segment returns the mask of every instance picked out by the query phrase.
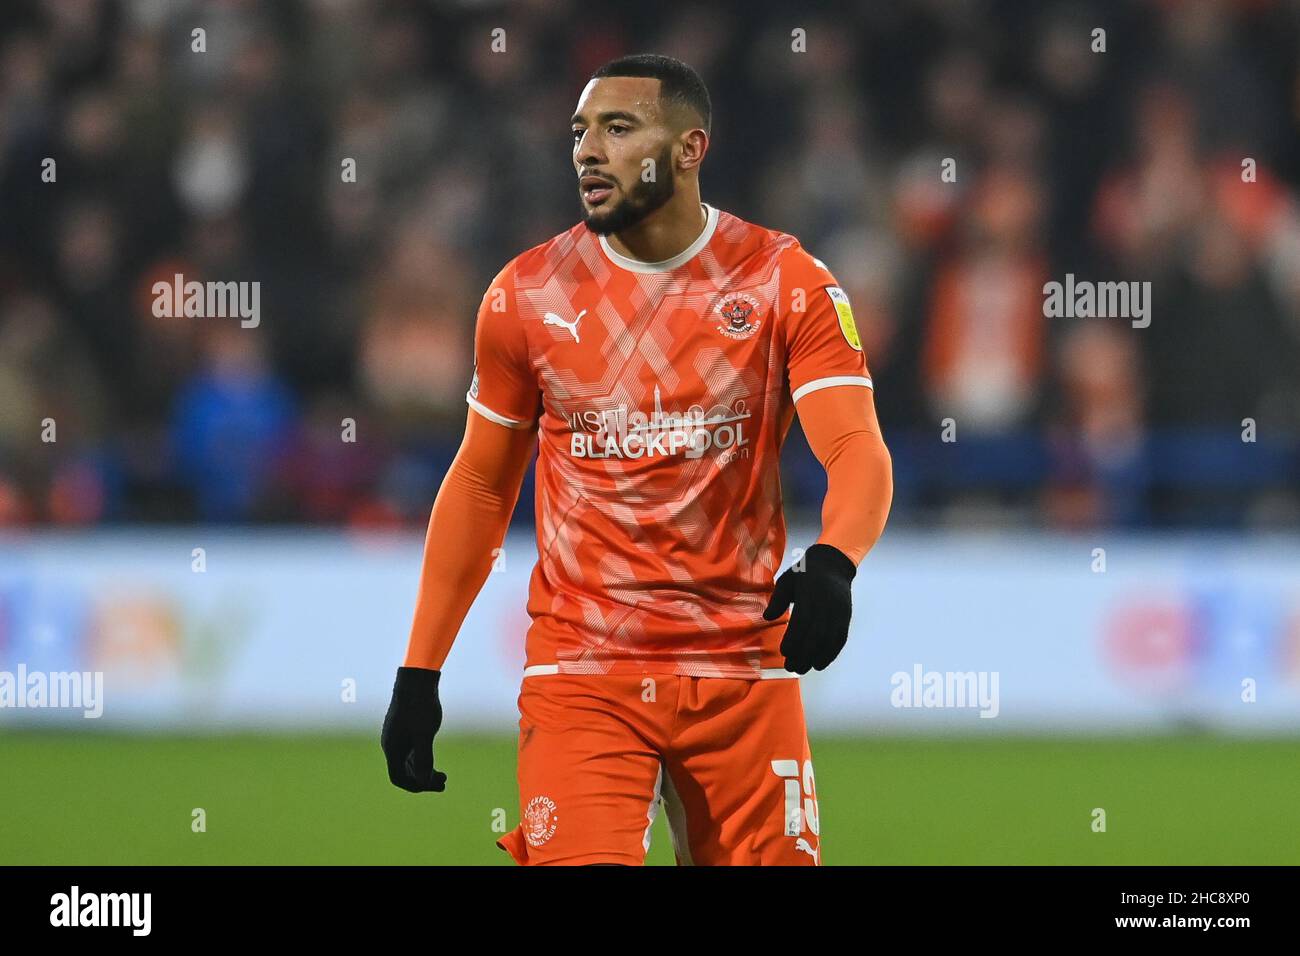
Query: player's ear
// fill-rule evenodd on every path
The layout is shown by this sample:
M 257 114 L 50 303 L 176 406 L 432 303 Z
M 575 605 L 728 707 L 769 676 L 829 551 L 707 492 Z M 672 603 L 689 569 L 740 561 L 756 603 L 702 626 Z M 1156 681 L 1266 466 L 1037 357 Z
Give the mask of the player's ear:
M 708 134 L 701 128 L 694 128 L 686 131 L 679 136 L 678 145 L 678 163 L 680 170 L 685 171 L 696 168 L 700 165 L 708 148 L 709 142 Z

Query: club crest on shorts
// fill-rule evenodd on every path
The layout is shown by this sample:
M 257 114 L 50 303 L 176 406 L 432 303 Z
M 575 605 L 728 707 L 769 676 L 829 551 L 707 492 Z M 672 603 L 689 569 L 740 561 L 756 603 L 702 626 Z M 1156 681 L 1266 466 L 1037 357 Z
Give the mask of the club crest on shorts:
M 757 317 L 759 302 L 755 297 L 745 293 L 733 293 L 724 297 L 716 308 L 722 319 L 717 326 L 718 331 L 732 339 L 747 339 L 757 332 L 761 324 L 761 319 Z
M 540 795 L 530 800 L 524 812 L 525 836 L 529 845 L 539 847 L 548 841 L 555 833 L 558 822 L 555 802 L 546 796 Z

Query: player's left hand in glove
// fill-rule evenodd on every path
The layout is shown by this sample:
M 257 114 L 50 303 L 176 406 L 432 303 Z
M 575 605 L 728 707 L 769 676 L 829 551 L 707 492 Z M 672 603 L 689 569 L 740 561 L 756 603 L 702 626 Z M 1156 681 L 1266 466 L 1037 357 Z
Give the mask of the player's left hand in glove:
M 381 731 L 381 744 L 387 763 L 390 780 L 394 785 L 413 793 L 428 791 L 441 792 L 445 790 L 446 774 L 434 769 L 433 740 L 441 725 L 442 711 L 438 694 L 439 670 L 410 667 L 399 667 L 390 704 Z
M 837 657 L 847 641 L 851 612 L 851 583 L 857 570 L 852 560 L 836 548 L 826 544 L 813 544 L 804 554 L 802 571 L 795 564 L 776 579 L 772 597 L 763 614 L 764 620 L 775 621 L 794 603 L 794 608 L 780 647 L 787 670 L 802 675 L 812 669 L 823 670 Z

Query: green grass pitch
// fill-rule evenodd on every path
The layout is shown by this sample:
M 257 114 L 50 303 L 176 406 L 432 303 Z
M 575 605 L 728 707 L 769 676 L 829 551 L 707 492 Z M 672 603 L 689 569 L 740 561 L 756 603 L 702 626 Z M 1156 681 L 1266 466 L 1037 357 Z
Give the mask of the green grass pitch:
M 518 821 L 513 736 L 449 736 L 438 738 L 438 766 L 450 775 L 446 793 L 410 795 L 389 785 L 376 736 L 280 736 L 142 737 L 90 734 L 0 733 L 0 864 L 511 864 L 495 843 L 494 820 Z M 1132 739 L 1053 738 L 978 739 L 820 737 L 813 740 L 825 864 L 1300 864 L 1300 741 L 1183 737 Z M 653 832 L 648 864 L 671 865 L 673 860 L 662 813 Z M 191 832 L 192 809 L 205 809 L 207 832 Z M 1106 833 L 1092 832 L 1092 811 L 1106 811 Z

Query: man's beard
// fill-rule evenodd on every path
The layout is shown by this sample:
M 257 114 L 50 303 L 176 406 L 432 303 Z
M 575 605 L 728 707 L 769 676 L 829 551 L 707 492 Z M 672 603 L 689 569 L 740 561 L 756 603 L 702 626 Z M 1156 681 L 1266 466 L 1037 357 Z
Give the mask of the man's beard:
M 584 223 L 592 233 L 607 235 L 620 232 L 633 226 L 667 203 L 675 193 L 675 183 L 671 171 L 671 148 L 666 145 L 655 166 L 656 179 L 648 181 L 638 178 L 635 185 L 624 197 L 612 211 L 602 215 L 603 209 L 585 210 Z

